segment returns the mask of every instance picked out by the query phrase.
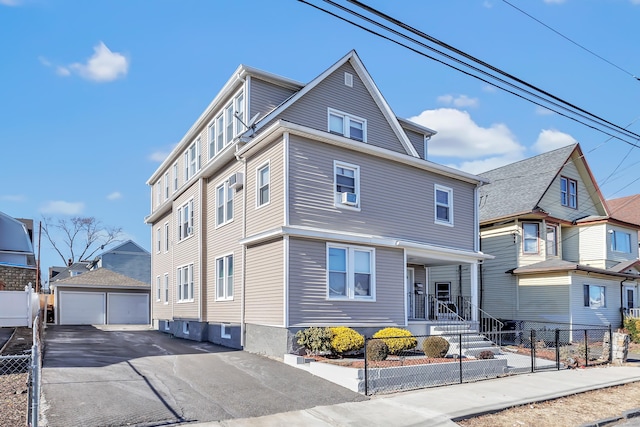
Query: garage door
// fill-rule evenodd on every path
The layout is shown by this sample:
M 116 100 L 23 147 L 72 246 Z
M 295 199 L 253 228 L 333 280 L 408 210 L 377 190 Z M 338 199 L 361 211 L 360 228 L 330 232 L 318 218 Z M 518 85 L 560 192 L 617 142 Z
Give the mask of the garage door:
M 107 322 L 110 324 L 149 324 L 149 294 L 136 294 L 108 293 L 108 305 Z
M 105 293 L 99 292 L 84 292 L 62 291 L 59 294 L 59 306 L 60 324 L 67 325 L 101 324 L 105 324 L 105 317 L 106 308 Z

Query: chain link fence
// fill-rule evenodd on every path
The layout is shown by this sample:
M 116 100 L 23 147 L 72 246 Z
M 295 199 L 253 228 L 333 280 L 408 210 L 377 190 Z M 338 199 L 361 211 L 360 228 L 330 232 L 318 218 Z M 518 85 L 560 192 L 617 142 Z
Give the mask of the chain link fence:
M 557 370 L 591 366 L 610 363 L 612 352 L 612 329 L 585 325 L 569 329 L 567 325 L 553 324 L 545 325 L 523 322 L 510 330 L 498 332 L 492 331 L 492 340 L 477 332 L 452 333 L 406 337 L 393 337 L 365 340 L 364 391 L 367 395 L 469 382 L 543 370 Z

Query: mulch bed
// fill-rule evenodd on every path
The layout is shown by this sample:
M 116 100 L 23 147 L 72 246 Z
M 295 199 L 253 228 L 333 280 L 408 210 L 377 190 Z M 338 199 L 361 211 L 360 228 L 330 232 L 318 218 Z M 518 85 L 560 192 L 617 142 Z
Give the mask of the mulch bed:
M 459 362 L 459 359 L 447 358 L 432 358 L 421 356 L 419 353 L 414 356 L 401 357 L 399 356 L 389 356 L 385 361 L 368 361 L 368 367 L 375 368 L 382 368 L 431 364 Z M 307 357 L 314 359 L 315 361 L 353 368 L 364 368 L 364 362 L 363 355 L 344 356 L 343 358 L 312 355 Z M 462 361 L 475 360 L 463 358 Z

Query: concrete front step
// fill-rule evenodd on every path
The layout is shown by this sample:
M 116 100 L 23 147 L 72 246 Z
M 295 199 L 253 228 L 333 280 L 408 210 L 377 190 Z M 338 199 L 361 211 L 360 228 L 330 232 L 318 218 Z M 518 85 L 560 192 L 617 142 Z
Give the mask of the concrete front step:
M 455 336 L 449 337 L 444 336 L 450 342 L 449 354 L 461 354 L 465 356 L 476 357 L 483 351 L 490 351 L 495 354 L 500 354 L 500 349 L 484 337 L 480 335 L 476 335 L 470 336 L 468 335 L 463 337 L 462 342 L 462 352 L 460 352 L 460 344 Z

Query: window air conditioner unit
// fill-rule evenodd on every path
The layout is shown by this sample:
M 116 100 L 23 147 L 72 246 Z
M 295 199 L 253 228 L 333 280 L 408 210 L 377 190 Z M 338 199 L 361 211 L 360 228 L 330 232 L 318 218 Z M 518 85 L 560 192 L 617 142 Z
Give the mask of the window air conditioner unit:
M 358 194 L 354 193 L 344 192 L 346 193 L 342 193 L 342 198 L 341 200 L 342 204 L 352 206 L 356 206 L 357 204 L 357 195 Z
M 242 188 L 243 184 L 243 173 L 241 172 L 237 172 L 232 175 L 228 178 L 229 187 L 235 190 Z

